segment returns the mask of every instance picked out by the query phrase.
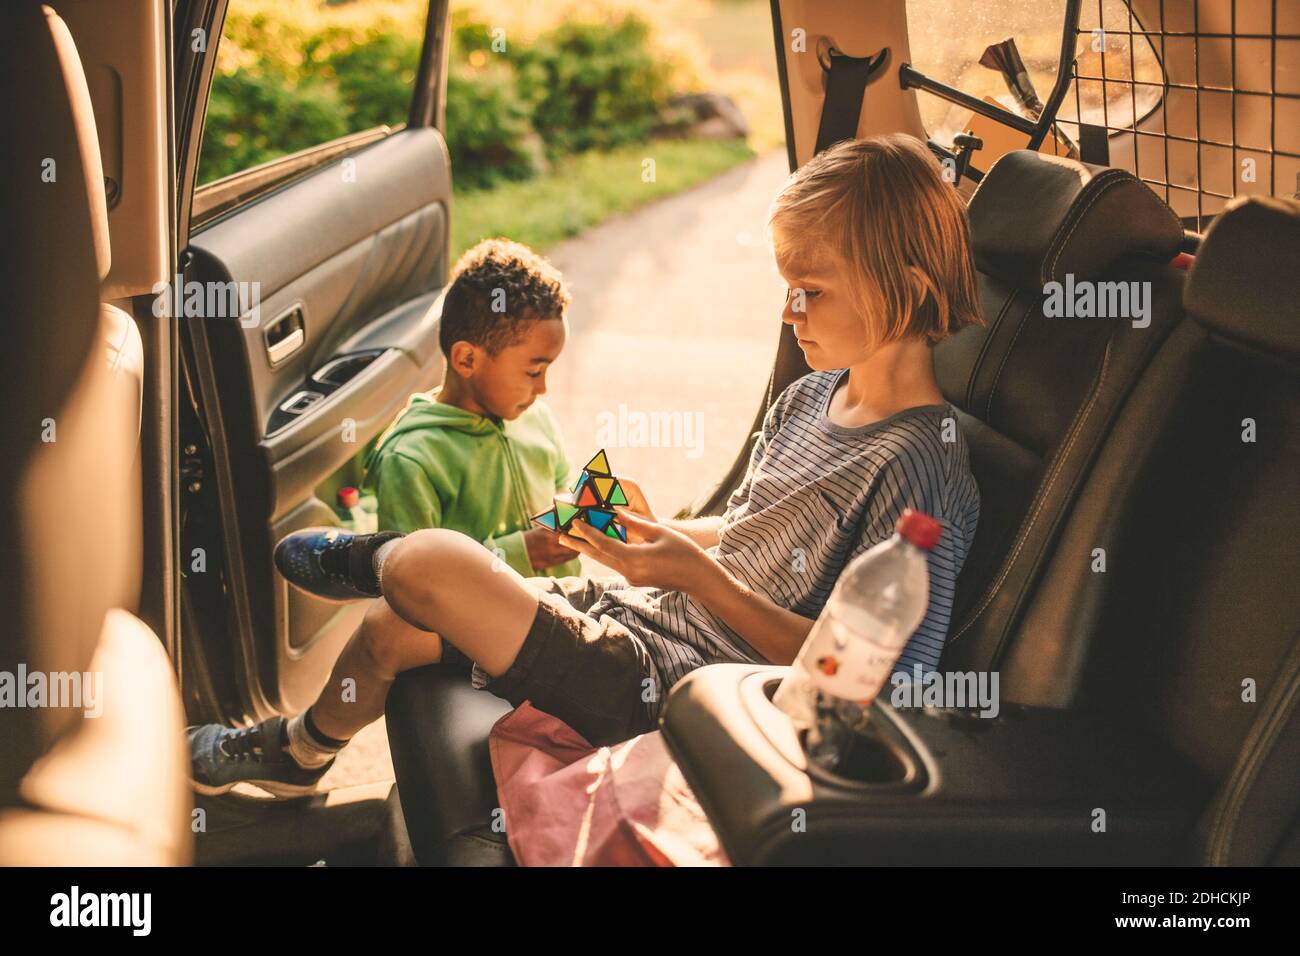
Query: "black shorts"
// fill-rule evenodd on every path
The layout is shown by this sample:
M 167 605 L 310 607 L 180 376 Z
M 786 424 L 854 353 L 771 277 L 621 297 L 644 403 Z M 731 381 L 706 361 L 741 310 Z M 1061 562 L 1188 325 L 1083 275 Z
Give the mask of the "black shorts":
M 528 700 L 533 706 L 565 722 L 594 746 L 614 744 L 654 729 L 645 703 L 659 693 L 655 670 L 643 643 L 623 624 L 605 614 L 596 619 L 586 613 L 612 583 L 623 584 L 621 578 L 594 579 L 572 576 L 561 578 L 529 578 L 528 583 L 540 591 L 537 612 L 515 660 L 506 673 L 485 683 L 485 689 L 517 706 Z

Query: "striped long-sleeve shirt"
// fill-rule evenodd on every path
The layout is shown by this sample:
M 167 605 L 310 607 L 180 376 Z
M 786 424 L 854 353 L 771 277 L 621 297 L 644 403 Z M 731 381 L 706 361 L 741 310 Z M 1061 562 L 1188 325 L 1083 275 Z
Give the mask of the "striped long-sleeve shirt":
M 729 499 L 716 546 L 708 550 L 733 576 L 781 606 L 808 618 L 818 617 L 840 572 L 855 556 L 891 536 L 900 514 L 909 506 L 940 520 L 944 535 L 928 557 L 930 592 L 927 614 L 902 653 L 897 667 L 909 671 L 918 663 L 925 672 L 937 667 L 948 628 L 956 580 L 973 539 L 979 511 L 979 494 L 951 405 L 913 407 L 871 425 L 844 428 L 828 418 L 829 401 L 848 370 L 811 372 L 788 386 L 770 408 L 753 449 L 744 480 Z M 593 617 L 610 614 L 642 641 L 657 672 L 658 693 L 647 704 L 648 717 L 655 719 L 668 689 L 686 673 L 707 663 L 763 661 L 763 657 L 732 629 L 686 592 L 623 585 L 612 587 L 586 612 Z

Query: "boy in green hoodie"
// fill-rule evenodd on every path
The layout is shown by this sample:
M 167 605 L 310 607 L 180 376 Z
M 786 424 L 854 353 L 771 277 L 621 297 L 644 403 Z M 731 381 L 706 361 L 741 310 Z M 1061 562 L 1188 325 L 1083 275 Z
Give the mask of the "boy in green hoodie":
M 530 516 L 549 507 L 555 493 L 569 488 L 569 467 L 555 420 L 540 396 L 546 391 L 546 371 L 564 346 L 564 311 L 570 299 L 557 270 L 525 247 L 502 240 L 488 240 L 462 256 L 444 301 L 439 338 L 448 366 L 441 388 L 411 396 L 406 408 L 382 436 L 367 460 L 364 489 L 376 493 L 379 529 L 406 533 L 428 527 L 448 527 L 473 537 L 524 577 L 579 575 L 578 554 L 558 544 L 555 534 L 530 525 Z M 504 303 L 514 304 L 511 314 L 504 311 Z
M 530 525 L 530 516 L 548 508 L 556 492 L 569 490 L 569 468 L 555 420 L 539 396 L 545 393 L 547 371 L 565 346 L 568 294 L 558 270 L 521 244 L 495 238 L 478 244 L 459 259 L 443 303 L 439 341 L 447 363 L 443 384 L 432 391 L 413 395 L 366 459 L 363 487 L 378 497 L 378 530 L 408 533 L 431 527 L 456 530 L 485 545 L 501 562 L 525 577 L 580 575 L 579 553 L 560 544 L 557 533 Z M 202 793 L 220 793 L 247 781 L 278 795 L 291 796 L 311 791 L 353 733 L 380 713 L 391 677 L 410 663 L 406 659 L 382 660 L 356 635 L 341 654 L 317 703 L 292 719 L 277 716 L 247 729 L 210 724 L 189 728 L 193 784 Z M 418 659 L 431 636 L 411 627 L 408 641 L 395 642 Z M 342 688 L 353 685 L 354 700 L 340 708 Z M 450 652 L 443 660 L 468 667 L 469 661 Z M 383 606 L 371 613 L 392 614 Z

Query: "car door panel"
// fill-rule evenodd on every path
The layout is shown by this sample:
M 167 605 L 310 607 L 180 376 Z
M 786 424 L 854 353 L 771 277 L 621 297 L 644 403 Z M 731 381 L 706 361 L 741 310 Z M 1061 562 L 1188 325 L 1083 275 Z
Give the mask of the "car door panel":
M 250 713 L 293 712 L 309 704 L 325 680 L 339 651 L 359 622 L 365 605 L 338 606 L 289 590 L 270 562 L 274 543 L 287 532 L 306 526 L 339 523 L 332 507 L 315 490 L 387 426 L 413 392 L 431 387 L 441 377 L 442 361 L 437 339 L 437 315 L 447 268 L 450 192 L 449 162 L 441 134 L 432 128 L 404 129 L 221 218 L 192 236 L 188 282 L 247 284 L 243 315 L 187 320 L 199 392 L 209 436 L 216 491 L 220 497 L 236 668 L 242 674 Z

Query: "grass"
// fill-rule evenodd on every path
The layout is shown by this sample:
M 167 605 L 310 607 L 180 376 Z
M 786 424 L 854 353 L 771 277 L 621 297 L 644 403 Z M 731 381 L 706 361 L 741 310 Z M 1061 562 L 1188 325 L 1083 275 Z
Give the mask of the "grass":
M 454 196 L 451 243 L 453 260 L 479 240 L 501 235 L 542 251 L 615 215 L 625 213 L 649 202 L 684 191 L 754 157 L 754 150 L 744 141 L 700 140 L 665 140 L 602 152 L 592 152 L 566 158 L 544 175 L 523 182 L 505 183 L 488 190 L 457 191 Z M 654 181 L 643 181 L 644 160 L 654 159 Z

